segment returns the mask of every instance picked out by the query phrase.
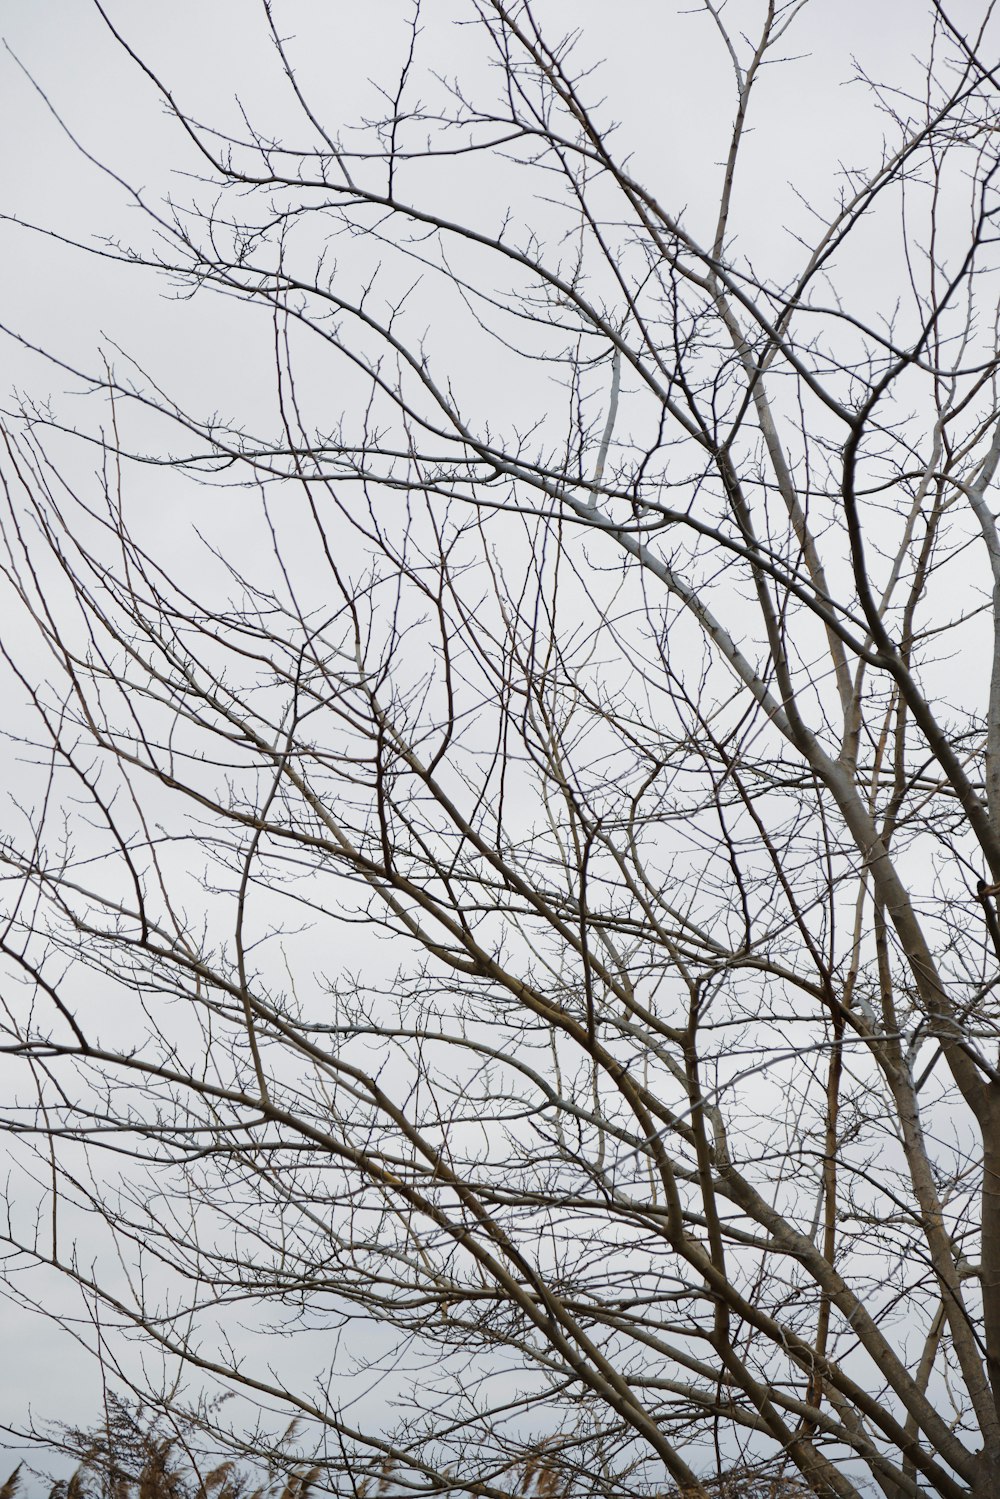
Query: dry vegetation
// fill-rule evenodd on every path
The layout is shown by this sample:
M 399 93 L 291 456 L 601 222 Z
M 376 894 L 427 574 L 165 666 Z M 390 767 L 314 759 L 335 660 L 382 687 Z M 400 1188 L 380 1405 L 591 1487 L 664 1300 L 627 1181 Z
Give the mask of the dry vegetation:
M 297 1432 L 297 1422 L 291 1425 L 265 1463 L 206 1460 L 192 1422 L 151 1413 L 110 1394 L 104 1423 L 88 1432 L 68 1427 L 53 1437 L 53 1446 L 78 1462 L 70 1477 L 51 1480 L 34 1473 L 34 1483 L 20 1463 L 0 1486 L 0 1499 L 98 1499 L 306 1499 L 328 1493 L 319 1464 L 291 1460 L 291 1451 Z M 739 1467 L 707 1486 L 710 1499 L 808 1499 L 809 1490 L 797 1479 L 775 1471 L 770 1469 Z M 555 1442 L 542 1442 L 508 1479 L 511 1499 L 567 1499 L 573 1487 L 561 1462 L 550 1460 Z M 399 1493 L 393 1464 L 387 1461 L 379 1478 L 363 1478 L 354 1483 L 354 1499 L 387 1499 Z M 653 1499 L 686 1499 L 680 1490 L 673 1487 Z
M 67 1427 L 54 1435 L 52 1447 L 78 1462 L 71 1476 L 29 1486 L 23 1464 L 14 1469 L 0 1488 L 0 1499 L 33 1499 L 36 1493 L 46 1492 L 48 1499 L 307 1499 L 321 1471 L 315 1465 L 296 1463 L 288 1452 L 281 1462 L 281 1448 L 290 1449 L 296 1433 L 295 1423 L 287 1429 L 276 1453 L 258 1465 L 240 1464 L 232 1458 L 208 1462 L 197 1432 L 190 1421 L 160 1416 L 108 1394 L 105 1420 L 89 1432 Z

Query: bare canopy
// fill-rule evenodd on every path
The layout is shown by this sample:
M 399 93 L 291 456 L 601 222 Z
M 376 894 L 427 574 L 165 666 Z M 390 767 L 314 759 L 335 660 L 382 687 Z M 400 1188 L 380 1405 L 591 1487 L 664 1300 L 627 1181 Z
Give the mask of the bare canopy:
M 897 78 L 857 72 L 830 130 L 863 111 L 866 159 L 803 168 L 788 91 L 809 92 L 819 4 L 614 7 L 640 75 L 690 71 L 691 137 L 632 141 L 628 67 L 597 68 L 596 26 L 565 37 L 569 8 L 496 0 L 371 10 L 386 63 L 353 117 L 360 53 L 337 50 L 337 11 L 274 1 L 240 15 L 268 47 L 271 95 L 204 119 L 164 61 L 135 41 L 129 7 L 97 8 L 107 39 L 171 127 L 177 175 L 162 193 L 88 153 L 85 129 L 32 74 L 66 133 L 66 158 L 124 193 L 132 215 L 74 253 L 178 298 L 173 374 L 131 349 L 121 327 L 85 363 L 46 340 L 49 375 L 85 401 L 22 399 L 3 431 L 3 655 L 16 781 L 1 839 L 4 1117 L 13 1159 L 4 1242 L 11 1293 L 28 1299 L 46 1265 L 77 1287 L 88 1318 L 67 1321 L 115 1381 L 213 1448 L 262 1454 L 291 1416 L 316 1483 L 342 1495 L 862 1496 L 996 1499 L 1000 1487 L 1000 550 L 994 481 L 1000 459 L 997 32 L 990 3 L 929 7 Z M 5 226 L 42 247 L 78 238 L 56 218 Z M 202 400 L 201 361 L 230 381 Z M 42 343 L 5 311 L 9 340 Z

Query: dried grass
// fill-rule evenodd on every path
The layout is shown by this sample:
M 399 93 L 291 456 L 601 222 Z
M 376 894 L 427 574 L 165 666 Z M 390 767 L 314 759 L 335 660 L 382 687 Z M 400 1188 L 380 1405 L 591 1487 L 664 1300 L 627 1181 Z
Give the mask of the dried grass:
M 203 1473 L 195 1463 L 190 1445 L 178 1435 L 165 1433 L 154 1418 L 111 1396 L 106 1423 L 96 1431 L 87 1433 L 71 1428 L 61 1432 L 54 1445 L 79 1459 L 70 1477 L 48 1484 L 47 1499 L 308 1499 L 321 1474 L 321 1468 L 293 1461 L 245 1469 L 231 1458 Z M 23 1464 L 17 1466 L 0 1489 L 0 1499 L 22 1499 Z M 290 1427 L 286 1440 L 294 1433 Z

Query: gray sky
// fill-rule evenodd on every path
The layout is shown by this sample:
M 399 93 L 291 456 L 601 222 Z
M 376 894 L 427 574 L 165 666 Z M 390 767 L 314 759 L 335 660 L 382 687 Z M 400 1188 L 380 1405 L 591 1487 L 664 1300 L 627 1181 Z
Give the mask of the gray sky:
M 153 200 L 170 191 L 182 202 L 193 158 L 147 81 L 119 50 L 86 0 L 0 0 L 0 30 L 10 51 L 0 56 L 0 106 L 6 150 L 0 156 L 0 210 L 78 239 L 145 237 L 147 228 L 125 189 L 76 151 L 37 90 L 42 90 L 84 150 Z M 855 55 L 872 75 L 905 79 L 927 30 L 922 6 L 906 0 L 813 0 L 790 35 L 786 52 L 801 59 L 765 82 L 755 106 L 753 142 L 737 190 L 736 226 L 744 253 L 774 276 L 803 258 L 791 231 L 810 233 L 810 218 L 789 183 L 807 184 L 818 212 L 825 216 L 841 185 L 840 166 L 868 164 L 878 156 L 884 124 L 863 89 L 846 85 Z M 72 363 L 94 369 L 98 347 L 115 342 L 197 407 L 266 416 L 270 371 L 247 336 L 238 306 L 168 301 L 154 279 L 0 222 L 0 322 Z M 608 60 L 591 92 L 605 98 L 638 174 L 673 212 L 685 207 L 688 224 L 705 233 L 733 108 L 732 80 L 718 39 L 703 16 L 677 15 L 660 0 L 586 0 L 571 7 L 549 0 L 539 11 L 581 27 L 580 56 Z M 108 9 L 139 53 L 151 60 L 187 111 L 222 128 L 239 126 L 239 102 L 252 120 L 276 136 L 298 123 L 293 101 L 276 70 L 256 8 L 241 0 L 178 0 L 158 7 L 113 0 Z M 306 90 L 322 100 L 333 127 L 379 109 L 371 79 L 394 81 L 406 41 L 407 6 L 384 0 L 363 5 L 302 0 L 276 7 Z M 92 1420 L 100 1400 L 93 1365 L 49 1322 L 0 1302 L 6 1356 L 0 1362 L 0 1414 L 12 1423 L 22 1420 L 29 1404 L 40 1419 Z M 0 404 L 12 387 L 60 400 L 72 381 L 8 341 L 4 341 Z M 441 25 L 436 11 L 434 66 L 445 74 L 477 68 L 472 34 Z M 896 262 L 874 242 L 861 295 L 877 308 L 896 296 Z M 146 524 L 168 550 L 179 545 L 166 507 L 153 503 Z M 481 377 L 489 400 L 516 399 L 500 378 Z M 166 478 L 149 483 L 152 502 L 171 492 Z M 42 1293 L 60 1305 L 66 1292 L 55 1285 Z

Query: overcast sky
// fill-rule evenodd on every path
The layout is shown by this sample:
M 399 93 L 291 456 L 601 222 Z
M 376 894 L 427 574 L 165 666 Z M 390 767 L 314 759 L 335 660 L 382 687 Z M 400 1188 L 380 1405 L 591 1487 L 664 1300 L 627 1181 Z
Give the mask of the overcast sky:
M 0 104 L 6 148 L 0 155 L 0 212 L 81 240 L 143 238 L 146 228 L 125 187 L 97 166 L 99 162 L 154 201 L 168 191 L 182 198 L 192 155 L 145 77 L 119 50 L 89 0 L 0 0 L 0 28 L 8 49 L 0 58 Z M 775 275 L 802 257 L 792 231 L 808 232 L 808 215 L 791 185 L 807 186 L 821 215 L 837 198 L 840 165 L 867 164 L 878 157 L 883 123 L 863 88 L 848 85 L 855 56 L 871 75 L 907 80 L 928 33 L 923 5 L 909 0 L 812 0 L 789 37 L 787 52 L 801 60 L 766 80 L 756 104 L 755 138 L 738 187 L 736 223 L 744 252 Z M 8 221 L 0 223 L 0 323 L 74 364 L 91 369 L 105 341 L 118 344 L 198 406 L 235 412 L 263 410 L 267 371 L 251 368 L 230 308 L 172 303 L 151 278 L 36 236 Z M 607 60 L 595 87 L 634 158 L 634 170 L 669 208 L 697 226 L 717 199 L 718 162 L 733 113 L 732 79 L 719 41 L 704 16 L 675 13 L 663 0 L 589 0 L 569 6 L 552 0 L 539 13 L 581 27 L 580 56 Z M 135 48 L 155 66 L 183 109 L 222 128 L 239 128 L 240 108 L 263 129 L 278 136 L 298 119 L 252 0 L 180 0 L 153 6 L 109 0 L 109 13 Z M 324 101 L 327 123 L 335 128 L 379 109 L 376 85 L 394 84 L 407 39 L 408 6 L 393 0 L 298 0 L 276 7 L 306 90 Z M 93 1367 L 52 1324 L 0 1302 L 5 1354 L 0 1361 L 0 1414 L 12 1424 L 24 1419 L 29 1403 L 40 1419 L 93 1420 L 99 1400 Z M 72 381 L 9 340 L 3 345 L 0 405 L 13 404 L 12 389 L 60 398 Z M 478 67 L 472 33 L 444 25 L 444 15 L 463 11 L 450 0 L 435 11 L 433 65 L 443 74 Z M 871 246 L 869 294 L 874 304 L 894 294 L 877 242 Z M 530 220 L 530 202 L 517 209 Z M 971 3 L 954 10 L 979 13 Z

